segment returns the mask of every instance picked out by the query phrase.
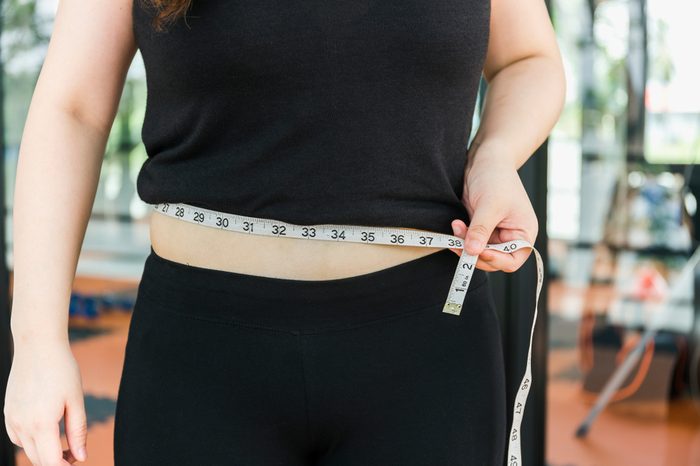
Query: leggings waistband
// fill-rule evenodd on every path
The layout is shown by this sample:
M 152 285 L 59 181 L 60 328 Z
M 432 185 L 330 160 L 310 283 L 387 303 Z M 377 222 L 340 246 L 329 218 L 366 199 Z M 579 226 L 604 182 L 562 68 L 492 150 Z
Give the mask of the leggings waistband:
M 459 257 L 448 248 L 380 270 L 343 278 L 323 280 L 303 280 L 260 276 L 188 265 L 159 256 L 151 247 L 145 265 L 139 289 L 159 305 L 177 312 L 189 313 L 218 320 L 254 323 L 268 327 L 306 329 L 351 325 L 444 304 Z M 469 295 L 488 281 L 487 272 L 475 268 L 464 306 L 469 307 Z

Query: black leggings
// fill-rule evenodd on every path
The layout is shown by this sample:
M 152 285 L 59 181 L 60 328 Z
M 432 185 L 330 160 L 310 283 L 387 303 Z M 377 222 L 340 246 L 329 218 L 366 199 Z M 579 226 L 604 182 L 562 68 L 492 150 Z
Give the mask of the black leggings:
M 505 378 L 499 323 L 486 272 L 476 268 L 460 316 L 441 312 L 459 257 L 447 249 L 374 272 L 331 280 L 296 280 L 257 276 L 186 265 L 158 256 L 151 247 L 142 276 L 130 325 L 116 408 L 114 439 L 115 466 L 199 465 L 204 466 L 313 466 L 502 466 L 507 432 Z

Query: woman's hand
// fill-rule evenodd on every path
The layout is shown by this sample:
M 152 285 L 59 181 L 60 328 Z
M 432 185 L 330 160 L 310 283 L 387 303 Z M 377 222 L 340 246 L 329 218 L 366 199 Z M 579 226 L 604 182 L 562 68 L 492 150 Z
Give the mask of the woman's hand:
M 68 342 L 47 339 L 38 341 L 16 345 L 7 386 L 4 409 L 6 430 L 11 441 L 22 448 L 33 465 L 72 465 L 76 460 L 85 461 L 87 452 L 81 453 L 81 448 L 85 447 L 87 432 L 87 426 L 79 367 L 70 349 Z M 62 451 L 59 423 L 65 413 L 65 428 L 69 449 Z
M 526 260 L 533 250 L 528 248 L 515 251 L 509 254 L 492 250 L 484 249 L 486 244 L 501 243 L 516 239 L 524 239 L 534 246 L 538 231 L 538 220 L 514 164 L 509 160 L 498 159 L 499 154 L 488 153 L 484 150 L 469 159 L 465 172 L 464 190 L 462 200 L 471 218 L 469 227 L 461 220 L 453 220 L 452 225 L 454 235 L 465 239 L 465 251 L 471 255 L 479 255 L 476 267 L 486 271 L 501 270 L 507 272 L 515 272 Z M 463 249 L 450 249 L 460 256 Z

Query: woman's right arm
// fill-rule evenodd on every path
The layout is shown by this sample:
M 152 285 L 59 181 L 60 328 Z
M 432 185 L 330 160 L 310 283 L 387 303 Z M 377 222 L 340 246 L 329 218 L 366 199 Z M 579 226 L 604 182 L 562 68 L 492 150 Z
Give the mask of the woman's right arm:
M 4 407 L 6 427 L 11 440 L 23 448 L 33 465 L 67 465 L 85 457 L 79 452 L 86 444 L 86 423 L 80 374 L 68 342 L 68 308 L 79 255 L 94 201 L 107 139 L 115 117 L 127 72 L 136 50 L 132 27 L 131 0 L 60 0 L 48 49 L 33 94 L 20 145 L 13 205 L 13 293 L 11 323 L 14 350 Z M 58 424 L 64 415 L 69 450 L 62 451 Z

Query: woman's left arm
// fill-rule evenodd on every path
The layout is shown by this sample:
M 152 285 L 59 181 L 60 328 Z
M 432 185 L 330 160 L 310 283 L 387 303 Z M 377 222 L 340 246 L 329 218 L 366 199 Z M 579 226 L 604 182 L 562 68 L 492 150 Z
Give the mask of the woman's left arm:
M 499 243 L 521 238 L 534 245 L 538 230 L 537 219 L 517 171 L 544 141 L 559 118 L 564 103 L 566 86 L 562 60 L 556 38 L 544 0 L 491 0 L 491 16 L 488 49 L 483 72 L 489 85 L 485 97 L 480 126 L 469 149 L 466 162 L 463 201 L 470 217 L 469 227 L 462 220 L 452 220 L 454 235 L 465 238 L 466 253 L 479 256 L 476 267 L 488 271 L 501 270 L 512 273 L 525 262 L 532 250 L 523 249 L 507 254 L 484 249 L 487 243 Z M 463 250 L 455 250 L 458 255 Z

